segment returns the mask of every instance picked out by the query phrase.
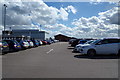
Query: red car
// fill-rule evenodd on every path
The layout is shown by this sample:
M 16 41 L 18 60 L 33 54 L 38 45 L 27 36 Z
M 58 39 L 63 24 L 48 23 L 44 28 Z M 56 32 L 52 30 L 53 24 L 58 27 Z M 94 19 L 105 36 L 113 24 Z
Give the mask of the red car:
M 48 43 L 46 41 L 42 41 L 43 45 L 46 45 Z

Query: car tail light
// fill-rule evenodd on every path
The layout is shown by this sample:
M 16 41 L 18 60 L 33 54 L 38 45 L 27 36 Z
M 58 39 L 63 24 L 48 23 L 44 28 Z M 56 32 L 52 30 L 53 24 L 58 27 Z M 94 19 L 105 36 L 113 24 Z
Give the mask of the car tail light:
M 0 43 L 0 47 L 2 47 L 2 43 Z
M 0 45 L 1 48 L 3 46 L 1 45 Z
M 21 43 L 24 45 L 25 45 L 25 43 Z

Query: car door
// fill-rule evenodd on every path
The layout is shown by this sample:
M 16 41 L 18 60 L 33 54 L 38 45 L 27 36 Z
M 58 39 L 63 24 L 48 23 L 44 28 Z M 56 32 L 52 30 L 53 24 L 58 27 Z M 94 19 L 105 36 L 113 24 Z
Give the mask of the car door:
M 117 54 L 119 49 L 119 43 L 120 43 L 119 39 L 109 39 L 109 45 L 111 48 L 110 52 L 111 51 L 110 53 L 113 54 Z
M 96 50 L 97 54 L 107 54 L 111 52 L 112 50 L 111 51 L 112 48 L 108 42 L 108 40 L 106 39 L 104 40 L 102 40 L 95 45 Z

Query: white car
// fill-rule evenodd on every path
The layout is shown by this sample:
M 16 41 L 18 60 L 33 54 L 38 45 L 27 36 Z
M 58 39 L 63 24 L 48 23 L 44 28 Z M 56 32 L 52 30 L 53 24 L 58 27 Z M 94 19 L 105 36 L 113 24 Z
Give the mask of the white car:
M 80 52 L 78 51 L 82 48 L 80 47 L 83 46 L 87 44 L 91 44 L 94 40 L 88 40 L 90 41 L 85 42 L 87 43 L 81 44 L 76 45 L 74 49 L 73 48 L 73 52 Z
M 93 56 L 97 54 L 117 54 L 115 55 L 120 54 L 120 38 L 102 38 L 104 39 L 99 39 L 94 41 L 90 44 L 88 44 L 82 45 L 80 50 L 78 51 L 82 54 L 87 54 L 89 56 Z
M 30 48 L 33 47 L 34 47 L 34 45 L 32 41 L 30 40 L 26 40 L 28 43 Z
M 23 44 L 24 47 L 27 48 L 31 45 L 26 41 L 24 41 Z
M 40 45 L 43 45 L 42 41 L 40 39 L 39 43 L 40 41 Z

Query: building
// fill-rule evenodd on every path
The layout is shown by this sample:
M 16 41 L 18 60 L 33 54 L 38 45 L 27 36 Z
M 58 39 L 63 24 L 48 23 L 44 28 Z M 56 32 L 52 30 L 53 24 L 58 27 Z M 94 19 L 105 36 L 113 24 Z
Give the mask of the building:
M 72 38 L 61 34 L 59 34 L 54 36 L 56 40 L 63 41 L 68 41 Z
M 49 38 L 49 33 L 45 32 L 46 31 L 33 30 L 12 30 L 10 34 L 9 35 L 5 35 L 3 34 L 4 37 L 27 37 L 36 39 L 45 40 L 48 38 Z

